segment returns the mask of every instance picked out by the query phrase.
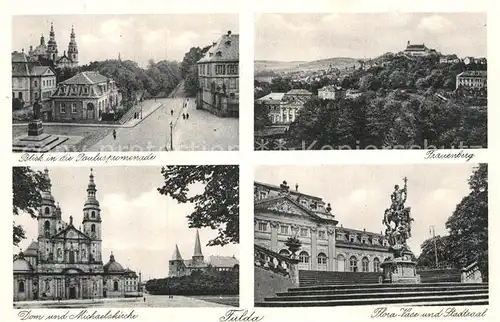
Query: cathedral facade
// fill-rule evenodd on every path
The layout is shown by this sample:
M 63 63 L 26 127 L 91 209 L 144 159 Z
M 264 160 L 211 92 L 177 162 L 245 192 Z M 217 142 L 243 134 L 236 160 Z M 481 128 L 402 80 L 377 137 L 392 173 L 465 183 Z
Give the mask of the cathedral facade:
M 294 237 L 300 240 L 302 246 L 297 252 L 300 270 L 368 272 L 379 272 L 381 263 L 387 258 L 392 257 L 387 238 L 382 234 L 338 226 L 330 204 L 324 202 L 322 198 L 301 192 L 296 184 L 295 190 L 289 188 L 285 180 L 280 186 L 264 183 L 254 182 L 254 242 L 258 245 L 285 256 L 291 256 L 286 243 L 289 237 Z
M 34 48 L 31 45 L 28 54 L 31 60 L 40 62 L 43 64 L 49 62 L 55 67 L 68 68 L 74 68 L 78 66 L 78 47 L 76 41 L 76 36 L 74 31 L 74 27 L 72 27 L 70 35 L 70 41 L 68 45 L 68 49 L 63 51 L 63 55 L 59 55 L 58 47 L 55 35 L 53 24 L 51 24 L 51 28 L 49 34 L 49 39 L 46 43 L 43 33 L 40 38 L 40 42 L 38 46 Z
M 199 232 L 196 232 L 194 251 L 193 255 L 191 259 L 185 260 L 182 257 L 179 250 L 178 245 L 175 246 L 175 250 L 171 260 L 169 262 L 169 277 L 176 277 L 189 276 L 194 271 L 202 271 L 202 272 L 210 270 L 215 271 L 231 271 L 239 269 L 239 261 L 233 256 L 210 256 L 206 261 L 201 249 L 201 245 L 200 241 Z
M 52 195 L 50 185 L 48 189 L 42 193 L 42 203 L 37 217 L 38 225 L 38 238 L 24 252 L 20 252 L 16 257 L 13 264 L 14 274 L 14 301 L 33 300 L 68 299 L 84 299 L 114 297 L 139 296 L 140 275 L 128 269 L 124 269 L 115 259 L 112 252 L 107 263 L 103 265 L 102 250 L 102 223 L 100 206 L 96 196 L 96 187 L 93 174 L 91 169 L 87 191 L 87 197 L 83 207 L 83 219 L 80 227 L 76 228 L 72 215 L 67 223 L 62 218 L 62 211 Z M 45 174 L 50 183 L 48 169 Z

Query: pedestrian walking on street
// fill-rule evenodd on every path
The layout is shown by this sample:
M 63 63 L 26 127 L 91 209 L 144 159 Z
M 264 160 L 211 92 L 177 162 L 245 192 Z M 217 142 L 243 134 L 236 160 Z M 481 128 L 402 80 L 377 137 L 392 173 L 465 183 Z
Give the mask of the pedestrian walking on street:
M 172 117 L 174 112 L 172 108 L 171 113 L 171 115 Z
M 183 113 L 182 115 L 183 119 L 186 119 L 186 115 Z
M 186 119 L 189 119 L 189 115 L 190 114 L 186 113 Z
M 116 130 L 113 130 L 113 137 L 115 141 L 116 139 Z
M 146 302 L 146 298 L 145 297 L 143 298 L 144 302 Z

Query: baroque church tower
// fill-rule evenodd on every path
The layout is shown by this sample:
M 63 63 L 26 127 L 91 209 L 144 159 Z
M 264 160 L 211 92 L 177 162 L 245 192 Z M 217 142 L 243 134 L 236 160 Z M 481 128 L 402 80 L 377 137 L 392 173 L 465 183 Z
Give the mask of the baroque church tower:
M 92 261 L 102 262 L 101 246 L 102 242 L 101 227 L 102 222 L 101 219 L 100 206 L 98 201 L 96 198 L 96 186 L 94 180 L 93 170 L 91 169 L 87 191 L 87 199 L 85 202 L 83 209 L 83 232 L 91 238 L 91 248 L 90 252 L 91 260 Z
M 51 184 L 48 169 L 45 169 L 45 177 L 48 182 L 48 187 L 41 193 L 42 201 L 41 206 L 39 210 L 38 221 L 38 245 L 49 245 L 50 237 L 54 235 L 57 231 L 57 208 L 55 204 L 54 198 L 51 192 Z M 38 254 L 38 259 L 37 261 L 49 259 L 53 254 L 53 249 L 50 247 L 40 247 L 40 250 Z
M 58 54 L 57 43 L 55 39 L 55 35 L 53 25 L 53 23 L 51 23 L 51 28 L 49 36 L 49 40 L 47 44 L 47 53 L 49 57 L 47 57 L 55 62 L 58 56 Z
M 70 37 L 70 41 L 68 47 L 68 56 L 77 67 L 78 64 L 78 50 L 75 36 L 74 27 L 72 26 Z

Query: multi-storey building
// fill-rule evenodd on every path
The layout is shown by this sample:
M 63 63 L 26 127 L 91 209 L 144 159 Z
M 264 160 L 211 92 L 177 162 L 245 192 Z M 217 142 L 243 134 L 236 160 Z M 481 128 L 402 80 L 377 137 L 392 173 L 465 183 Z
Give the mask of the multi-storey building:
M 279 186 L 263 183 L 254 182 L 254 232 L 254 240 L 256 244 L 283 255 L 290 256 L 286 243 L 288 238 L 295 237 L 299 239 L 302 245 L 297 254 L 300 261 L 299 269 L 304 270 L 376 272 L 380 271 L 380 264 L 387 258 L 391 257 L 387 238 L 381 234 L 336 226 L 338 222 L 332 213 L 330 204 L 324 202 L 322 198 L 303 193 L 298 190 L 298 184 L 293 191 L 285 181 Z
M 89 71 L 82 72 L 58 84 L 57 89 L 52 96 L 53 101 L 52 108 L 54 120 L 100 120 L 103 113 L 114 113 L 121 103 L 121 95 L 114 81 L 110 78 L 104 76 L 96 72 Z
M 255 101 L 256 104 L 261 104 L 266 105 L 269 109 L 269 116 L 272 123 L 276 125 L 289 125 L 294 122 L 299 111 L 310 98 L 314 94 L 304 89 L 293 89 L 285 93 L 271 93 Z
M 41 66 L 40 63 L 30 61 L 28 56 L 23 52 L 13 52 L 11 55 L 12 79 L 12 99 L 18 99 L 22 104 L 22 106 L 32 106 L 37 100 L 42 103 L 42 104 L 50 100 L 50 96 L 56 91 L 56 75 L 53 69 L 48 66 Z
M 239 35 L 229 32 L 219 38 L 206 53 L 204 57 L 197 62 L 198 70 L 199 87 L 197 95 L 197 108 L 207 110 L 219 116 L 230 116 L 237 117 L 239 114 Z
M 469 71 L 465 71 L 461 73 L 456 76 L 456 88 L 462 87 L 472 89 L 478 89 L 487 88 L 487 71 L 475 71 L 471 70 Z
M 420 44 L 411 44 L 408 40 L 404 53 L 411 56 L 422 57 L 433 55 L 437 55 L 438 54 L 436 50 L 428 48 L 424 43 Z
M 42 194 L 42 203 L 37 215 L 38 227 L 38 236 L 25 251 L 19 253 L 13 263 L 14 283 L 14 301 L 60 299 L 84 299 L 110 297 L 124 297 L 129 293 L 126 282 L 131 280 L 136 274 L 131 271 L 127 271 L 116 261 L 112 252 L 107 263 L 103 265 L 102 252 L 102 221 L 100 204 L 96 197 L 96 187 L 92 170 L 90 174 L 86 200 L 83 206 L 83 218 L 80 229 L 76 228 L 71 215 L 67 223 L 62 218 L 62 211 L 52 195 L 48 169 L 45 174 L 50 186 Z M 134 285 L 139 285 L 141 281 L 135 281 Z

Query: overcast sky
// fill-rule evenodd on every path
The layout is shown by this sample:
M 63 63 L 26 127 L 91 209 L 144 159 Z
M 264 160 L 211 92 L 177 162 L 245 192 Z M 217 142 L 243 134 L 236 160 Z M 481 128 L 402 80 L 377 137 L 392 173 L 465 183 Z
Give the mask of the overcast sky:
M 192 212 L 193 206 L 189 204 L 181 204 L 158 193 L 156 189 L 162 185 L 163 179 L 159 167 L 133 166 L 124 167 L 95 167 L 94 172 L 98 200 L 101 207 L 102 229 L 102 252 L 103 262 L 107 263 L 112 250 L 116 260 L 124 267 L 128 266 L 137 272 L 142 271 L 144 279 L 164 277 L 168 276 L 168 262 L 172 257 L 176 242 L 184 259 L 189 259 L 193 254 L 196 229 L 189 229 L 186 216 Z M 78 229 L 81 224 L 83 215 L 82 209 L 87 195 L 86 191 L 89 180 L 90 168 L 82 167 L 59 167 L 49 168 L 52 185 L 52 194 L 61 207 L 63 220 L 69 223 L 69 215 L 73 216 L 74 225 Z M 206 247 L 207 241 L 217 235 L 216 231 L 200 228 L 200 238 L 205 259 L 210 255 L 235 256 L 239 258 L 239 245 L 232 244 L 221 247 Z M 18 224 L 22 224 L 26 229 L 28 239 L 21 241 L 22 250 L 29 246 L 30 242 L 37 239 L 37 221 L 26 215 L 14 218 Z M 199 185 L 191 190 L 200 190 L 204 188 Z M 34 168 L 40 171 L 44 168 Z M 18 253 L 18 247 L 13 252 Z
M 238 33 L 238 16 L 233 14 L 177 14 L 175 15 L 66 15 L 44 16 L 13 16 L 13 27 L 12 50 L 20 51 L 23 47 L 26 52 L 31 44 L 35 47 L 39 44 L 41 34 L 45 35 L 45 42 L 49 40 L 50 23 L 53 22 L 58 49 L 60 55 L 67 49 L 70 38 L 71 25 L 74 25 L 79 52 L 79 64 L 86 64 L 91 61 L 110 59 L 116 59 L 120 52 L 122 60 L 128 59 L 138 62 L 142 67 L 150 59 L 157 61 L 166 59 L 181 61 L 191 47 L 202 47 L 209 45 L 230 29 L 233 33 Z
M 403 176 L 408 177 L 408 197 L 406 205 L 411 207 L 411 213 L 414 221 L 412 228 L 412 236 L 408 241 L 410 248 L 416 255 L 420 254 L 420 246 L 423 241 L 430 237 L 429 226 L 435 225 L 436 235 L 447 235 L 445 223 L 452 214 L 457 204 L 470 192 L 467 181 L 472 172 L 475 165 L 471 164 L 452 164 L 442 165 L 428 164 L 426 165 L 385 165 L 291 166 L 261 166 L 256 168 L 255 175 L 256 181 L 278 185 L 285 179 L 294 190 L 296 182 L 299 184 L 299 191 L 323 198 L 326 203 L 331 203 L 332 211 L 338 221 L 338 226 L 360 230 L 364 228 L 368 231 L 380 233 L 384 228 L 382 222 L 384 210 L 391 205 L 390 195 L 394 189 L 394 185 L 398 184 L 403 187 Z
M 255 60 L 271 60 L 290 61 L 299 60 L 310 61 L 320 59 L 337 57 L 372 58 L 387 52 L 397 52 L 405 49 L 408 40 L 412 43 L 423 43 L 430 48 L 434 48 L 444 54 L 454 53 L 461 57 L 468 56 L 486 57 L 486 14 L 476 13 L 434 13 L 428 14 L 416 13 L 390 13 L 356 14 L 344 13 L 340 14 L 268 14 L 256 15 L 255 32 Z

